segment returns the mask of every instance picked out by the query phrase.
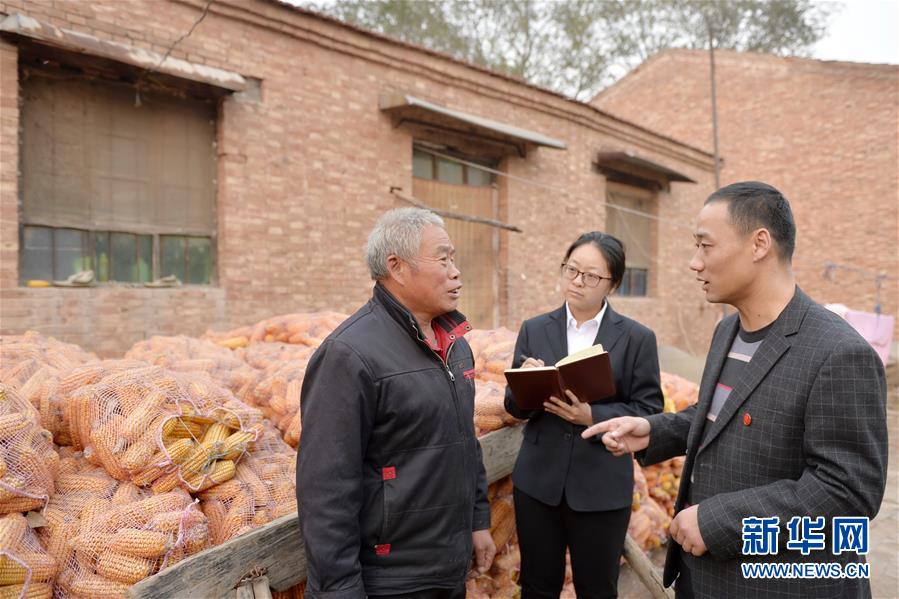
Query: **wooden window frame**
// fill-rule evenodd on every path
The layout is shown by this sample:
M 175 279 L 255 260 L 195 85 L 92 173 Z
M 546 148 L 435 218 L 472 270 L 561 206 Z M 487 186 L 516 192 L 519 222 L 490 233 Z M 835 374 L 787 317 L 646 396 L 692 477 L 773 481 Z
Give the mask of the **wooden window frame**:
M 96 241 L 99 234 L 123 233 L 135 235 L 135 253 L 139 256 L 139 236 L 150 235 L 152 240 L 151 281 L 160 278 L 161 235 L 206 238 L 210 240 L 210 282 L 195 285 L 205 287 L 218 287 L 218 217 L 217 210 L 218 184 L 213 181 L 211 211 L 212 226 L 208 228 L 151 225 L 134 223 L 120 224 L 108 219 L 87 225 L 83 222 L 73 223 L 64 217 L 60 218 L 25 217 L 20 211 L 19 225 L 20 245 L 19 253 L 19 284 L 24 286 L 26 282 L 22 276 L 22 266 L 24 259 L 24 227 L 40 227 L 52 229 L 73 229 L 86 232 L 89 256 L 96 275 L 98 271 Z M 51 72 L 60 71 L 70 78 L 96 81 L 109 86 L 133 86 L 132 78 L 141 71 L 93 58 L 89 55 L 72 53 L 39 45 L 23 44 L 20 51 L 19 70 L 30 69 Z M 211 86 L 167 78 L 164 85 L 157 85 L 147 80 L 142 86 L 149 92 L 165 94 L 177 100 L 185 98 L 212 100 L 214 125 L 213 142 L 218 142 L 224 93 Z M 51 269 L 54 276 L 56 272 L 56 232 L 51 234 Z M 104 281 L 96 284 L 106 286 L 143 284 L 139 281 Z M 111 236 L 110 239 L 110 261 L 108 276 L 112 274 Z M 213 173 L 218 165 L 218 157 L 213 157 Z M 32 64 L 45 55 L 47 59 L 40 62 L 49 64 Z M 21 179 L 19 185 L 20 203 L 23 186 Z M 19 144 L 24 144 L 24 138 L 20 135 Z M 20 149 L 19 156 L 21 161 L 24 153 Z M 24 170 L 19 166 L 20 179 Z

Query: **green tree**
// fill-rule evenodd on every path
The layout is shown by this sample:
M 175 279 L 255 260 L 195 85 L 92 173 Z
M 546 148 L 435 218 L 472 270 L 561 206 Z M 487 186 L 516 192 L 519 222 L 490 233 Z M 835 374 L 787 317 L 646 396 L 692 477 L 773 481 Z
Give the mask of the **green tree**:
M 387 0 L 293 0 L 343 20 L 553 89 L 579 99 L 586 99 L 653 54 L 670 47 L 708 48 L 710 30 L 716 47 L 784 55 L 804 55 L 825 34 L 828 17 L 834 6 L 803 0 Z

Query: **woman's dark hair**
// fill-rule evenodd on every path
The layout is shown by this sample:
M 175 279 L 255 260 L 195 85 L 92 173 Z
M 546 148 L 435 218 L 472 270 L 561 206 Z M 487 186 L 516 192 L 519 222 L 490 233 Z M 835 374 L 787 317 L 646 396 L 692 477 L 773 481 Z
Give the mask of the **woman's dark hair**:
M 599 231 L 593 231 L 581 235 L 570 245 L 565 254 L 564 259 L 566 263 L 574 250 L 583 245 L 591 243 L 600 251 L 608 265 L 612 279 L 612 290 L 617 289 L 623 278 L 626 266 L 624 248 L 620 240 L 613 236 Z

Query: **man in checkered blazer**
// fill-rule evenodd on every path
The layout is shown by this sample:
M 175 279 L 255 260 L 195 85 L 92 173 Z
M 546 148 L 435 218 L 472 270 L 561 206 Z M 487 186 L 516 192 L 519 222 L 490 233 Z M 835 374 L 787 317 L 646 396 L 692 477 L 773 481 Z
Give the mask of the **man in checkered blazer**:
M 744 576 L 743 566 L 755 563 L 838 563 L 840 568 L 866 559 L 857 552 L 833 554 L 831 527 L 833 517 L 875 517 L 883 496 L 887 469 L 886 386 L 883 365 L 875 351 L 848 324 L 813 301 L 796 286 L 791 266 L 796 231 L 789 203 L 776 189 L 759 181 L 729 184 L 711 195 L 699 215 L 695 254 L 690 264 L 709 302 L 731 304 L 738 312 L 723 319 L 716 328 L 701 381 L 698 404 L 677 414 L 669 413 L 644 418 L 622 417 L 600 422 L 582 433 L 586 437 L 601 434 L 607 449 L 618 455 L 634 451 L 643 465 L 686 454 L 664 572 L 665 586 L 675 583 L 677 598 L 859 598 L 872 596 L 867 578 L 754 578 Z M 779 517 L 778 544 L 768 555 L 744 555 L 743 518 L 768 518 Z M 787 524 L 795 516 L 824 517 L 825 549 L 802 551 L 786 546 L 800 536 L 788 536 Z

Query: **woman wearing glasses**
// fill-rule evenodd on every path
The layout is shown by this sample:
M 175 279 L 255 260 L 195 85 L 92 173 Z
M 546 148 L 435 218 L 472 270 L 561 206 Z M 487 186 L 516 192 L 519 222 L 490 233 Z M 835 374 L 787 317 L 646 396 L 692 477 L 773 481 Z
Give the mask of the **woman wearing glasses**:
M 583 233 L 567 250 L 561 268 L 561 287 L 565 303 L 561 307 L 523 322 L 516 343 L 513 367 L 533 367 L 553 364 L 565 356 L 600 342 L 610 355 L 618 395 L 602 402 L 586 403 L 592 398 L 569 396 L 570 404 L 559 398 L 549 398 L 541 411 L 520 411 L 509 388 L 506 392 L 505 407 L 513 416 L 528 420 L 513 475 L 515 512 L 521 555 L 522 599 L 558 598 L 564 583 L 566 548 L 570 550 L 575 590 L 579 599 L 616 597 L 619 564 L 630 515 L 633 490 L 633 470 L 631 456 L 613 457 L 596 437 L 586 441 L 579 436 L 586 426 L 617 416 L 658 414 L 663 407 L 655 334 L 645 326 L 614 311 L 607 298 L 620 284 L 625 270 L 625 252 L 619 239 L 600 232 Z

